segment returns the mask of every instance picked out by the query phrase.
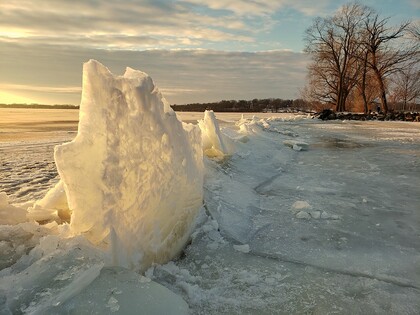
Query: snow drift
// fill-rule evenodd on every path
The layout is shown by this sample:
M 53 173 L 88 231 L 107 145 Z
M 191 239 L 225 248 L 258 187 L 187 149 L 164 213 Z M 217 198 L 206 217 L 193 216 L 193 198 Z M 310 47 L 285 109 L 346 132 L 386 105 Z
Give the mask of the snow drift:
M 201 137 L 199 127 L 181 123 L 147 74 L 128 68 L 123 76 L 115 76 L 97 61 L 91 60 L 83 65 L 83 88 L 78 133 L 74 141 L 55 147 L 55 160 L 64 188 L 71 213 L 70 228 L 73 234 L 82 234 L 93 243 L 104 247 L 112 253 L 112 264 L 143 270 L 151 264 L 164 262 L 177 255 L 185 244 L 192 228 L 195 216 L 202 203 L 203 175 Z M 61 206 L 66 204 L 55 194 L 51 194 Z M 45 204 L 58 204 L 48 199 Z

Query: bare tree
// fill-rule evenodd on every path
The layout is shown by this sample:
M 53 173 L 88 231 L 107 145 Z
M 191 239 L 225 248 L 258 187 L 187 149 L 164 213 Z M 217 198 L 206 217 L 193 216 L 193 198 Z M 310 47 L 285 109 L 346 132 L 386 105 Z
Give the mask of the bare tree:
M 420 42 L 420 21 L 418 20 L 414 22 L 413 22 L 409 28 L 409 33 L 410 33 L 413 40 L 414 41 L 418 43 Z
M 309 82 L 310 90 L 314 93 L 314 97 L 320 101 L 330 103 L 335 106 L 336 111 L 344 111 L 346 108 L 346 101 L 349 94 L 358 81 L 361 65 L 357 57 L 363 43 L 358 38 L 363 21 L 368 11 L 367 7 L 355 3 L 343 6 L 337 14 L 329 18 L 317 18 L 311 27 L 306 30 L 306 35 L 305 39 L 306 43 L 305 51 L 312 55 L 312 62 L 309 68 Z
M 402 70 L 402 67 L 412 60 L 417 52 L 415 46 L 406 44 L 403 37 L 407 34 L 410 26 L 410 22 L 406 22 L 401 24 L 395 28 L 388 26 L 389 18 L 382 18 L 376 13 L 371 13 L 364 21 L 363 45 L 366 50 L 368 55 L 367 62 L 368 67 L 373 71 L 380 90 L 380 95 L 381 105 L 384 112 L 388 112 L 387 93 L 387 79 L 390 75 Z
M 405 110 L 415 109 L 410 107 L 410 105 L 416 104 L 420 97 L 420 70 L 417 68 L 408 68 L 400 71 L 393 76 L 392 80 L 394 89 L 392 94 L 393 102 L 402 104 L 400 109 Z

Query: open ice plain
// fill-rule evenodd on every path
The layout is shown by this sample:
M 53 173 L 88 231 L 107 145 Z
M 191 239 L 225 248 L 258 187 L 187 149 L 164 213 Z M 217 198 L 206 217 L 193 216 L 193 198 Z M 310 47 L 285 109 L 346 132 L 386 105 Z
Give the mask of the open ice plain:
M 240 120 L 240 115 L 216 113 L 221 129 L 226 134 L 241 141 L 236 141 L 236 153 L 222 161 L 206 160 L 205 195 L 205 207 L 209 218 L 202 214 L 204 223 L 194 232 L 192 242 L 180 258 L 162 266 L 156 266 L 148 270 L 146 275 L 184 298 L 193 314 L 416 314 L 420 308 L 420 125 L 413 123 L 378 122 L 322 122 L 299 117 L 268 119 Z M 41 130 L 37 140 L 37 125 L 27 124 L 32 139 L 22 139 L 23 130 L 2 130 L 3 136 L 8 132 L 19 131 L 0 143 L 1 175 L 1 191 L 6 191 L 12 204 L 38 199 L 57 181 L 52 146 L 72 139 L 76 133 L 69 125 L 52 130 Z M 285 140 L 308 143 L 306 150 L 295 150 L 283 144 Z M 197 120 L 199 114 L 178 113 L 182 120 Z M 1 239 L 3 247 L 8 240 Z

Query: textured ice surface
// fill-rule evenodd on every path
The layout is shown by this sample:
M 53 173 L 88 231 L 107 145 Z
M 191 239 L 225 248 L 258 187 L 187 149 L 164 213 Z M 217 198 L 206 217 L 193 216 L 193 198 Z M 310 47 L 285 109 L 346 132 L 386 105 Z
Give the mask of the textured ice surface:
M 194 314 L 417 314 L 420 308 L 419 239 L 420 220 L 418 211 L 419 197 L 420 125 L 415 123 L 375 122 L 322 122 L 314 120 L 248 119 L 251 113 L 235 126 L 233 114 L 217 114 L 223 133 L 232 138 L 248 140 L 235 143 L 236 151 L 231 157 L 218 161 L 206 159 L 205 204 L 207 215 L 201 212 L 199 217 L 201 224 L 192 234 L 192 242 L 180 259 L 150 268 L 145 274 L 185 299 Z M 132 279 L 128 271 L 118 272 L 116 268 L 102 268 L 87 290 L 60 304 L 70 312 L 77 313 L 90 308 L 89 300 L 103 313 L 117 314 L 123 307 L 126 291 L 121 289 L 119 278 Z M 12 268 L 2 271 L 22 282 L 25 269 L 38 260 L 25 255 L 39 240 L 45 231 L 35 232 L 39 226 L 32 224 L 23 229 L 22 225 L 2 227 L 2 245 L 11 255 L 8 264 Z M 36 289 L 41 295 L 34 294 L 32 299 L 36 302 L 47 292 L 52 292 L 51 300 L 62 290 L 55 287 L 70 275 L 64 270 Z M 302 141 L 309 145 L 307 152 L 297 152 L 288 148 L 283 144 L 284 139 Z M 90 254 L 82 245 L 80 250 L 83 257 L 71 256 L 67 270 L 78 266 L 79 258 L 85 264 Z M 25 162 L 30 166 L 44 160 L 48 164 L 48 157 L 40 154 Z M 295 216 L 300 210 L 309 213 L 308 219 L 299 219 Z M 0 297 L 0 313 L 4 312 L 7 299 Z M 41 178 L 49 173 L 50 169 L 45 168 L 35 174 Z M 26 276 L 34 286 L 38 281 L 31 272 Z M 18 301 L 30 301 L 26 294 L 18 293 Z M 25 187 L 25 182 L 16 182 L 16 192 Z M 26 164 L 13 164 L 17 174 Z M 31 153 L 42 149 L 29 144 Z M 66 265 L 58 260 L 51 260 L 53 265 Z M 109 279 L 117 284 L 104 288 Z M 57 251 L 63 260 L 67 260 L 65 253 Z M 95 286 L 99 289 L 99 295 L 94 295 Z M 71 308 L 80 302 L 81 309 Z M 11 200 L 18 198 L 16 193 L 12 193 Z M 65 286 L 72 286 L 71 277 Z M 25 311 L 30 302 L 22 304 Z M 17 291 L 13 287 L 10 299 Z M 247 254 L 234 247 L 248 250 Z M 14 247 L 19 255 L 12 255 Z M 55 267 L 47 266 L 54 273 Z
M 107 242 L 113 256 L 114 264 L 127 267 L 142 269 L 154 262 L 158 263 L 166 261 L 178 254 L 188 238 L 196 214 L 202 203 L 202 154 L 200 129 L 195 126 L 182 124 L 147 74 L 128 68 L 123 76 L 113 76 L 106 67 L 92 60 L 83 65 L 83 87 L 78 134 L 73 141 L 56 147 L 55 158 L 59 174 L 64 184 L 70 210 L 72 211 L 71 222 L 71 230 L 76 234 L 82 234 L 94 243 Z
M 240 132 L 248 134 L 249 142 L 239 146 L 236 154 L 222 164 L 209 163 L 205 188 L 206 207 L 219 224 L 221 234 L 227 242 L 249 244 L 250 250 L 246 259 L 222 244 L 215 247 L 212 235 L 205 235 L 200 243 L 190 248 L 190 257 L 212 257 L 200 261 L 208 266 L 203 270 L 212 270 L 222 259 L 225 263 L 196 285 L 202 290 L 201 302 L 208 313 L 230 313 L 221 309 L 223 304 L 229 305 L 231 313 L 239 312 L 256 314 L 276 312 L 288 314 L 317 313 L 363 314 L 400 313 L 415 314 L 420 305 L 420 251 L 418 237 L 420 222 L 418 203 L 420 141 L 419 125 L 389 124 L 392 125 L 349 123 L 323 123 L 311 120 L 292 122 L 273 120 L 264 122 L 255 118 L 239 122 Z M 281 145 L 292 137 L 308 144 L 308 152 L 296 152 Z M 245 304 L 240 306 L 227 298 L 235 290 L 247 296 Z M 291 274 L 286 283 L 281 284 L 270 278 L 270 273 Z M 205 304 L 212 293 L 225 302 Z M 245 280 L 238 280 L 238 272 L 242 268 L 251 276 Z M 207 281 L 220 288 L 217 293 L 208 291 Z M 192 276 L 206 274 L 198 266 Z M 192 258 L 178 267 L 182 268 L 195 260 Z M 214 263 L 216 252 L 221 259 Z M 258 281 L 254 281 L 253 274 L 258 274 Z M 226 255 L 233 256 L 228 264 Z M 284 298 L 270 299 L 271 295 Z M 224 280 L 229 277 L 232 284 Z
M 304 121 L 259 120 L 255 118 L 244 120 L 238 124 L 242 129 L 232 126 L 232 132 L 240 132 L 248 137 L 249 141 L 238 145 L 236 153 L 230 158 L 218 163 L 210 160 L 206 161 L 205 201 L 208 212 L 212 217 L 194 232 L 193 242 L 187 249 L 184 259 L 151 269 L 150 277 L 180 294 L 186 299 L 195 314 L 417 314 L 420 307 L 420 251 L 418 237 L 420 222 L 418 208 L 419 196 L 416 192 L 419 186 L 420 126 L 415 124 L 382 123 L 327 123 L 310 120 Z M 308 152 L 297 152 L 284 146 L 282 141 L 296 137 L 310 146 Z M 238 244 L 249 245 L 249 253 L 243 253 L 234 249 Z M 295 218 L 299 210 L 308 213 L 307 219 Z

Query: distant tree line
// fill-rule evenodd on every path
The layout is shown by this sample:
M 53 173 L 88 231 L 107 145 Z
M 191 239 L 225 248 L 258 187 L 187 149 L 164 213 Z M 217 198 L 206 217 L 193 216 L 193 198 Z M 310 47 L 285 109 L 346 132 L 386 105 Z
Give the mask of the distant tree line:
M 392 109 L 403 110 L 418 110 L 420 95 L 420 75 L 419 54 L 420 40 L 419 23 L 404 22 L 396 26 L 390 25 L 389 18 L 383 18 L 371 8 L 357 3 L 352 3 L 343 6 L 334 16 L 320 18 L 316 18 L 311 26 L 306 31 L 305 41 L 306 45 L 305 50 L 313 59 L 308 68 L 308 82 L 302 92 L 303 99 L 317 107 L 332 108 L 337 111 L 362 111 L 367 112 L 378 107 L 385 113 Z
M 176 111 L 183 111 L 202 112 L 206 110 L 212 110 L 216 112 L 275 112 L 291 110 L 306 110 L 310 109 L 310 104 L 301 99 L 292 100 L 288 99 L 286 100 L 278 98 L 270 98 L 266 99 L 240 100 L 223 100 L 218 102 L 204 103 L 194 103 L 183 105 L 170 105 Z
M 0 108 L 26 108 L 45 109 L 79 109 L 79 106 L 67 104 L 44 105 L 42 105 L 44 104 L 0 104 Z

